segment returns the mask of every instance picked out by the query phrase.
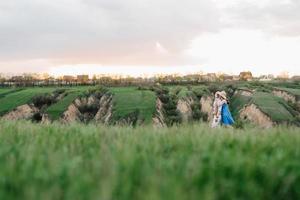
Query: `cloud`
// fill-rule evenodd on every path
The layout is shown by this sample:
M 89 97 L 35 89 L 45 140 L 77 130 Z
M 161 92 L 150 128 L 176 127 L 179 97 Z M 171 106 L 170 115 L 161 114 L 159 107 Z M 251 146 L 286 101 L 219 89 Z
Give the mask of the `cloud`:
M 296 0 L 189 0 L 182 1 L 164 0 L 51 0 L 11 0 L 7 1 L 0 1 L 0 71 L 46 71 L 56 66 L 71 65 L 78 66 L 78 64 L 109 66 L 113 65 L 120 66 L 125 65 L 130 66 L 134 65 L 149 66 L 178 66 L 197 65 L 204 66 L 210 69 L 225 70 L 214 65 L 211 59 L 222 60 L 227 69 L 240 69 L 248 64 L 248 59 L 240 60 L 238 63 L 228 59 L 223 59 L 221 51 L 210 50 L 214 47 L 225 50 L 237 51 L 231 48 L 235 41 L 231 36 L 222 37 L 228 33 L 235 37 L 247 40 L 253 39 L 252 34 L 261 34 L 259 42 L 266 44 L 274 43 L 273 48 L 279 47 L 275 41 L 277 36 L 281 42 L 290 37 L 288 45 L 284 45 L 285 52 L 277 50 L 282 53 L 293 55 L 294 44 L 298 44 L 300 33 L 300 1 Z M 296 57 L 282 56 L 276 53 L 277 58 L 272 58 L 275 62 L 283 64 L 287 63 L 292 68 L 300 67 Z M 256 62 L 262 62 L 256 57 L 252 57 L 253 67 Z M 265 57 L 265 63 L 271 57 Z M 285 62 L 282 57 L 290 59 Z M 216 39 L 201 39 L 207 37 Z M 223 40 L 231 39 L 229 43 Z M 218 45 L 214 41 L 219 41 Z
M 167 49 L 160 44 L 162 43 L 156 42 L 156 49 L 158 53 L 163 54 L 168 54 L 169 53 Z
M 235 3 L 223 7 L 222 15 L 224 20 L 223 26 L 244 29 L 257 29 L 268 33 L 272 36 L 300 36 L 300 0 L 260 0 L 261 1 L 255 0 L 254 1 L 246 0 L 244 1 L 235 1 Z
M 46 59 L 60 63 L 78 63 L 83 62 L 88 63 L 115 64 L 139 64 L 143 63 L 156 64 L 167 64 L 180 62 L 180 52 L 184 50 L 191 39 L 204 32 L 218 31 L 218 16 L 215 5 L 209 0 L 198 1 L 194 0 L 187 0 L 181 3 L 170 0 L 117 0 L 111 1 L 101 0 L 11 0 L 0 2 L 0 57 L 1 61 L 32 59 Z M 156 54 L 156 41 L 163 41 L 164 48 L 168 49 L 169 55 Z
M 193 41 L 189 49 L 185 51 L 185 55 L 206 61 L 201 66 L 203 70 L 212 72 L 217 71 L 222 71 L 231 74 L 236 74 L 241 71 L 248 70 L 252 71 L 256 75 L 262 74 L 277 73 L 284 71 L 289 71 L 291 75 L 300 74 L 300 62 L 298 52 L 300 52 L 300 36 L 296 37 L 269 37 L 263 31 L 257 30 L 226 29 L 214 34 L 204 34 Z

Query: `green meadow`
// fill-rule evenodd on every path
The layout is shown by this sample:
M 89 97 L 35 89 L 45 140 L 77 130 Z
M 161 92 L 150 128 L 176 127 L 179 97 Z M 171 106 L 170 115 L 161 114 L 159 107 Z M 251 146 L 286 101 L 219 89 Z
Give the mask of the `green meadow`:
M 277 122 L 286 121 L 292 121 L 293 119 L 293 115 L 289 112 L 285 106 L 280 103 L 281 102 L 281 98 L 279 98 L 264 92 L 256 92 L 253 96 L 253 101 L 262 111 L 266 113 L 271 117 L 273 121 Z
M 65 96 L 59 101 L 54 104 L 50 106 L 46 109 L 46 113 L 49 114 L 50 118 L 54 120 L 58 120 L 61 116 L 63 113 L 76 98 L 81 95 L 91 87 L 74 87 L 72 88 L 66 88 Z
M 94 122 L 87 124 L 81 123 L 61 124 L 56 121 L 48 125 L 23 121 L 0 121 L 0 199 L 9 200 L 20 199 L 24 200 L 55 199 L 105 199 L 152 200 L 215 199 L 300 199 L 300 136 L 298 107 L 271 93 L 275 86 L 252 83 L 242 85 L 229 85 L 161 86 L 161 92 L 154 87 L 109 87 L 104 90 L 112 95 L 113 121 L 124 119 L 134 113 L 143 123 L 132 126 L 101 125 Z M 234 118 L 237 119 L 240 110 L 246 105 L 253 103 L 279 125 L 270 129 L 262 129 L 246 123 L 234 128 L 211 129 L 207 123 L 197 120 L 184 124 L 177 123 L 163 128 L 154 128 L 151 122 L 156 110 L 156 100 L 159 96 L 166 101 L 163 112 L 172 114 L 179 98 L 191 97 L 198 102 L 201 97 L 223 89 L 231 92 L 230 105 Z M 90 89 L 95 89 L 93 86 L 55 88 L 51 87 L 19 88 L 0 88 L 0 116 L 23 104 L 31 103 L 36 96 L 53 93 L 62 88 L 65 96 L 43 110 L 54 120 L 58 120 L 62 114 L 77 97 L 87 95 Z M 251 89 L 254 94 L 249 96 L 236 92 L 232 88 Z M 292 88 L 287 85 L 280 88 L 297 96 L 299 91 L 297 87 Z
M 291 127 L 278 127 L 266 130 L 254 128 L 248 128 L 244 130 L 232 129 L 211 129 L 205 124 L 193 124 L 157 129 L 151 126 L 127 127 L 73 124 L 67 126 L 56 123 L 49 125 L 34 124 L 27 122 L 0 122 L 0 199 L 10 200 L 19 199 L 26 200 L 55 199 L 116 199 L 141 200 L 146 199 L 153 200 L 160 199 L 164 200 L 201 199 L 300 199 L 300 133 L 299 128 Z
M 134 112 L 138 112 L 138 117 L 144 121 L 147 124 L 152 122 L 152 119 L 154 112 L 155 114 L 156 97 L 155 93 L 149 90 L 139 90 L 138 91 L 136 87 L 118 87 L 114 88 L 110 88 L 110 90 L 114 96 L 113 97 L 113 105 L 115 118 L 119 119 L 127 116 L 131 113 Z
M 32 99 L 33 97 L 39 95 L 53 92 L 56 89 L 54 88 L 49 88 L 45 87 L 47 88 L 28 88 L 20 90 L 10 92 L 6 92 L 0 99 L 0 115 L 12 110 L 17 107 L 24 104 L 29 103 Z M 13 90 L 15 89 L 10 89 Z
M 245 83 L 241 82 L 231 86 L 226 83 L 221 84 L 201 85 L 189 85 L 167 86 L 161 87 L 169 90 L 168 95 L 171 95 L 174 101 L 187 97 L 191 97 L 197 101 L 203 96 L 210 95 L 217 90 L 226 90 L 230 93 L 230 88 L 243 90 L 253 90 L 253 96 L 247 96 L 237 93 L 230 97 L 230 105 L 233 116 L 237 118 L 241 109 L 247 105 L 253 103 L 276 123 L 286 123 L 300 124 L 299 117 L 299 109 L 295 103 L 287 102 L 281 98 L 277 97 L 272 94 L 272 89 L 279 89 L 286 91 L 295 96 L 298 101 L 300 90 L 298 86 L 290 85 L 286 85 L 282 83 L 282 87 L 278 85 L 255 83 Z M 70 104 L 78 97 L 84 94 L 90 89 L 96 88 L 92 86 L 78 86 L 76 87 L 40 87 L 18 88 L 0 88 L 0 116 L 14 109 L 19 106 L 27 103 L 31 103 L 34 97 L 45 94 L 49 94 L 58 89 L 64 89 L 65 93 L 64 97 L 48 107 L 44 111 L 53 120 L 58 120 L 67 109 Z M 113 121 L 124 119 L 131 116 L 136 116 L 140 122 L 147 124 L 151 123 L 156 111 L 156 100 L 158 96 L 154 90 L 150 88 L 128 87 L 108 87 L 107 92 L 113 95 Z

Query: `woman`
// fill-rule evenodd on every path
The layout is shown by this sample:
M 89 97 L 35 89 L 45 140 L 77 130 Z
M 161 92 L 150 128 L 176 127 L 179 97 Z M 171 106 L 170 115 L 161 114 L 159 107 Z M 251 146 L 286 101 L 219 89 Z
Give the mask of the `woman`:
M 221 112 L 222 100 L 220 98 L 219 92 L 218 90 L 215 94 L 215 98 L 213 104 L 213 120 L 211 126 L 213 128 L 215 128 L 219 126 L 220 125 L 221 117 L 220 110 Z
M 227 99 L 226 94 L 226 92 L 224 91 L 220 92 L 219 94 L 221 101 L 221 106 L 220 106 L 218 111 L 220 112 L 221 118 L 221 124 L 225 126 L 230 126 L 234 124 L 234 120 L 230 112 Z

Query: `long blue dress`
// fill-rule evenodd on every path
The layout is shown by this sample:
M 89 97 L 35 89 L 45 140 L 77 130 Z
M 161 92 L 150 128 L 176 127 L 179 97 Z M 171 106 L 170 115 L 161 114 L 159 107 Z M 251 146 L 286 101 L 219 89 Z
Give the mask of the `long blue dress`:
M 222 105 L 221 114 L 221 121 L 222 125 L 230 125 L 234 124 L 234 120 L 231 114 L 227 103 L 225 103 Z

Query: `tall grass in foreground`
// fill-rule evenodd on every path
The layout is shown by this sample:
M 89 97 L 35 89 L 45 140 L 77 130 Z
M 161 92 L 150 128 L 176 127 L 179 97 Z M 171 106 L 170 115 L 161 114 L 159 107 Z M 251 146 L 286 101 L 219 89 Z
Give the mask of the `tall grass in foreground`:
M 204 125 L 187 125 L 179 127 L 156 129 L 150 127 L 109 127 L 75 124 L 67 126 L 57 124 L 47 125 L 32 124 L 25 122 L 0 122 L 0 199 L 44 199 L 68 199 L 72 200 L 81 199 L 147 199 L 151 200 L 160 199 L 196 199 L 300 199 L 300 133 L 299 128 L 285 128 L 281 127 L 267 130 L 256 129 L 242 130 L 227 129 L 213 130 Z

